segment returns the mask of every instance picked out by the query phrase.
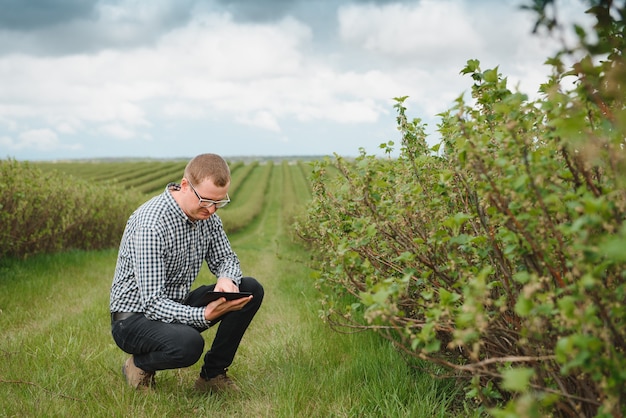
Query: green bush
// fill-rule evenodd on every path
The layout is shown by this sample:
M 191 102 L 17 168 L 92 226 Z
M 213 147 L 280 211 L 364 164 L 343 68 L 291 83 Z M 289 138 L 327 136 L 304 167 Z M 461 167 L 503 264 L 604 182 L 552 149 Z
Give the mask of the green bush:
M 398 159 L 380 159 L 363 153 L 353 162 L 338 157 L 334 163 L 343 175 L 331 178 L 324 174 L 331 161 L 318 165 L 313 178 L 314 198 L 307 215 L 298 225 L 299 234 L 310 243 L 324 298 L 325 317 L 336 327 L 375 329 L 409 355 L 438 363 L 469 383 L 467 394 L 499 416 L 623 416 L 626 412 L 626 228 L 626 130 L 623 8 L 608 15 L 608 3 L 591 10 L 599 19 L 597 44 L 589 45 L 583 30 L 578 31 L 584 49 L 590 54 L 566 73 L 559 55 L 552 60 L 554 74 L 542 88 L 544 96 L 535 102 L 509 88 L 497 68 L 483 71 L 474 59 L 461 71 L 474 79 L 471 105 L 460 96 L 455 107 L 441 115 L 441 144 L 429 151 L 420 119 L 408 120 L 403 98 L 397 99 L 398 127 L 402 134 L 402 148 Z M 565 76 L 577 76 L 578 83 L 571 92 L 560 86 Z M 595 53 L 602 54 L 602 61 L 592 59 Z M 391 152 L 392 143 L 381 146 Z
M 0 257 L 16 257 L 21 258 L 41 252 L 53 252 L 70 249 L 97 249 L 118 246 L 127 218 L 139 203 L 139 198 L 113 186 L 94 185 L 75 177 L 53 172 L 44 172 L 28 163 L 9 159 L 0 161 Z

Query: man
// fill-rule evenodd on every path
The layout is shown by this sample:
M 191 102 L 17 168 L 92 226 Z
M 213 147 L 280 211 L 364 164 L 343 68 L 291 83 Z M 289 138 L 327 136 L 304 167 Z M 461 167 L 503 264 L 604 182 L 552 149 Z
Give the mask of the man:
M 226 373 L 233 360 L 241 340 L 261 304 L 264 294 L 262 286 L 252 277 L 242 277 L 239 260 L 233 251 L 216 211 L 229 203 L 230 170 L 227 164 L 219 155 L 203 154 L 194 158 L 187 164 L 180 184 L 170 183 L 163 193 L 146 202 L 129 217 L 121 242 L 110 297 L 110 306 L 113 338 L 120 348 L 131 355 L 121 368 L 129 385 L 138 389 L 148 389 L 155 385 L 155 371 L 192 366 L 199 360 L 204 350 L 204 339 L 200 333 L 219 321 L 219 325 L 211 348 L 207 351 L 195 388 L 202 391 L 240 391 L 237 386 Z M 197 298 L 208 290 L 227 292 L 251 292 L 250 296 L 228 301 L 223 297 L 202 307 L 191 306 L 184 301 Z M 189 292 L 204 260 L 217 279 L 216 284 L 202 287 Z

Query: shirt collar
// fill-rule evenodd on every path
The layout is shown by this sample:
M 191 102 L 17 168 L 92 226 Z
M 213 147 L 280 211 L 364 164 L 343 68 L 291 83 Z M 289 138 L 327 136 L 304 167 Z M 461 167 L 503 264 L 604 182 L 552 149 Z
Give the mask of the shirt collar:
M 195 221 L 191 220 L 184 212 L 172 195 L 172 191 L 181 191 L 181 185 L 175 182 L 171 182 L 166 186 L 165 191 L 163 195 L 168 206 L 178 217 L 192 225 L 195 225 Z

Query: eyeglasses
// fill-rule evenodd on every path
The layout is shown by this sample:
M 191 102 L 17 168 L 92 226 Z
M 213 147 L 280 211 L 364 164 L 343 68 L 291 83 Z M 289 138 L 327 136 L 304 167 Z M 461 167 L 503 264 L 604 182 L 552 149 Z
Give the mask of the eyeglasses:
M 202 198 L 195 189 L 191 182 L 187 179 L 188 182 L 192 190 L 195 194 L 199 200 L 199 206 L 205 208 L 211 208 L 214 204 L 217 210 L 227 205 L 231 201 L 227 193 L 226 199 L 217 201 L 209 199 Z

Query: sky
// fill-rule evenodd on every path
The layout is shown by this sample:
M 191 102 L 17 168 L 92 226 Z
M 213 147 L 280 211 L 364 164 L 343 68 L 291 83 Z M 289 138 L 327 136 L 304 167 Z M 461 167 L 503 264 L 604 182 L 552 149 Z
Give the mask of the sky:
M 361 148 L 370 154 L 381 154 L 380 143 L 401 142 L 395 119 L 394 98 L 405 96 L 408 115 L 426 122 L 431 144 L 437 142 L 437 114 L 450 108 L 461 94 L 469 97 L 472 79 L 459 73 L 469 59 L 478 59 L 483 69 L 498 67 L 511 86 L 533 97 L 551 70 L 543 63 L 559 46 L 557 39 L 532 34 L 535 15 L 519 8 L 521 0 L 73 0 L 0 0 L 0 158 L 39 160 L 134 157 L 144 158 L 180 158 L 213 151 L 226 157 L 255 156 L 358 155 Z M 559 13 L 583 20 L 583 2 L 562 0 Z

